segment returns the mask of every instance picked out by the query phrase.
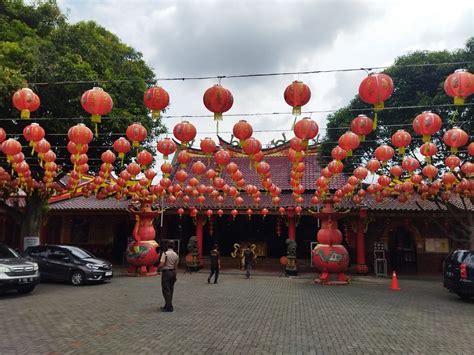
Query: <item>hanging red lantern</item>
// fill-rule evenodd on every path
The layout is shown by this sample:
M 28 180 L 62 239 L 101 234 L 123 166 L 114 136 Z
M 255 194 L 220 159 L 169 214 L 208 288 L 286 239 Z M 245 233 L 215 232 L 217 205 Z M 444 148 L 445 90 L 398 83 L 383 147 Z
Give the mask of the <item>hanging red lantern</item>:
M 253 130 L 252 126 L 246 121 L 244 120 L 239 120 L 233 127 L 233 134 L 239 141 L 240 146 L 242 146 L 243 142 L 244 141 L 252 136 Z
M 164 162 L 160 167 L 160 169 L 165 177 L 167 177 L 172 173 L 173 167 L 169 162 Z M 176 180 L 180 181 L 179 179 Z
M 147 131 L 145 127 L 144 127 L 139 123 L 134 123 L 130 125 L 129 125 L 126 130 L 126 135 L 128 139 L 132 142 L 132 147 L 137 147 L 139 146 L 141 142 L 145 140 L 147 136 Z
M 233 98 L 232 94 L 229 90 L 218 84 L 206 90 L 203 97 L 203 101 L 206 108 L 210 111 L 214 113 L 214 119 L 216 122 L 217 132 L 218 134 L 218 122 L 222 120 L 222 113 L 226 112 L 232 107 L 233 103 Z
M 411 157 L 405 157 L 402 162 L 402 168 L 406 170 L 410 173 L 419 168 L 420 164 L 419 163 L 415 158 Z
M 474 177 L 474 164 L 468 161 L 461 165 L 461 171 L 467 176 L 465 177 L 471 178 L 473 175 Z M 471 179 L 471 190 L 474 190 L 474 185 Z
M 181 170 L 183 169 L 179 170 L 178 170 L 175 175 L 176 181 L 177 179 L 180 183 L 184 183 L 188 177 L 188 175 L 185 170 Z
M 54 162 L 56 159 L 56 154 L 51 150 L 50 150 L 43 155 L 43 160 L 46 162 Z
M 212 154 L 216 151 L 216 144 L 211 137 L 207 137 L 202 140 L 201 139 L 200 145 L 201 151 L 208 156 Z
M 249 219 L 250 219 L 253 214 L 253 210 L 249 208 L 249 209 L 246 210 L 246 213 Z
M 371 74 L 364 79 L 361 83 L 359 87 L 359 96 L 361 100 L 367 103 L 374 105 L 374 109 L 375 113 L 374 117 L 373 126 L 374 130 L 377 126 L 377 112 L 384 110 L 384 102 L 392 95 L 394 87 L 392 79 L 388 75 L 384 74 Z
M 463 130 L 457 127 L 455 127 L 444 133 L 443 139 L 444 143 L 450 147 L 451 153 L 456 154 L 459 147 L 466 145 L 469 139 L 469 135 Z
M 14 93 L 12 99 L 14 107 L 21 112 L 20 119 L 30 119 L 30 113 L 35 111 L 39 108 L 40 104 L 40 100 L 38 96 L 31 89 L 27 88 L 22 88 Z
M 115 154 L 110 150 L 107 150 L 101 154 L 101 160 L 105 163 L 109 164 L 113 164 L 115 162 L 116 158 Z
M 370 159 L 367 163 L 366 165 L 367 169 L 373 173 L 375 173 L 379 168 L 380 170 L 380 162 L 376 159 Z
M 366 168 L 362 167 L 357 167 L 353 172 L 353 174 L 356 178 L 360 180 L 364 180 L 367 176 L 368 175 L 368 171 Z M 376 171 L 378 169 L 377 167 Z
M 370 118 L 363 114 L 361 114 L 352 120 L 350 128 L 352 132 L 353 132 L 359 136 L 360 140 L 361 141 L 365 141 L 365 137 L 373 131 L 373 122 Z
M 316 122 L 308 117 L 305 117 L 295 123 L 294 128 L 294 132 L 295 136 L 301 139 L 306 148 L 310 139 L 314 139 L 318 134 L 319 128 Z
M 6 133 L 4 129 L 2 128 L 0 128 L 0 142 L 1 144 L 4 140 L 5 142 L 6 137 Z
M 200 176 L 205 173 L 206 169 L 206 167 L 201 161 L 197 161 L 192 165 L 191 169 L 193 173 L 194 174 L 199 177 Z
M 402 167 L 398 165 L 395 165 L 390 168 L 390 174 L 396 177 L 397 177 L 401 176 L 403 172 L 403 168 Z
M 184 214 L 184 210 L 183 208 L 179 208 L 177 211 L 178 214 L 180 219 L 181 219 L 183 214 Z
M 442 180 L 444 184 L 447 189 L 450 189 L 452 185 L 456 180 L 456 178 L 454 174 L 450 172 L 447 172 L 442 175 Z
M 182 146 L 186 145 L 194 139 L 197 133 L 196 129 L 194 125 L 187 121 L 183 121 L 175 125 L 173 129 L 173 135 L 174 135 L 176 139 L 180 141 Z
M 449 167 L 451 171 L 452 170 L 453 170 L 461 164 L 461 159 L 459 158 L 455 155 L 449 155 L 445 160 L 445 165 Z
M 338 141 L 339 146 L 345 150 L 346 150 L 347 154 L 347 156 L 352 156 L 352 150 L 356 149 L 359 145 L 360 143 L 358 135 L 350 131 L 349 131 L 341 135 L 341 136 Z
M 251 158 L 252 158 L 254 154 L 258 153 L 261 149 L 261 145 L 260 141 L 252 137 L 251 137 L 249 138 L 248 138 L 243 142 L 242 147 L 243 151 Z
M 113 105 L 113 101 L 109 94 L 102 89 L 98 87 L 93 87 L 95 88 L 85 91 L 81 97 L 81 104 L 85 111 L 91 114 L 91 120 L 95 125 L 96 137 L 98 134 L 98 123 L 101 123 L 101 116 L 108 114 L 112 109 Z
M 69 140 L 76 144 L 78 146 L 77 149 L 79 150 L 81 149 L 81 145 L 84 145 L 89 144 L 93 137 L 92 131 L 86 126 L 84 124 L 80 123 L 68 129 L 68 136 Z
M 299 152 L 304 151 L 307 147 L 307 146 L 303 141 L 303 140 L 297 137 L 293 137 L 289 142 L 290 144 L 290 148 L 291 148 L 297 152 Z
M 431 136 L 440 130 L 443 124 L 442 120 L 439 115 L 435 114 L 430 111 L 426 111 L 415 117 L 413 123 L 413 128 L 416 133 L 423 136 L 423 142 L 429 142 Z
M 153 155 L 148 151 L 144 149 L 137 154 L 136 162 L 140 165 L 142 169 L 145 169 L 148 165 L 152 164 L 153 160 Z
M 256 164 L 256 170 L 259 175 L 264 175 L 270 172 L 270 166 L 267 162 L 263 161 Z
M 458 69 L 452 74 L 448 76 L 444 83 L 444 89 L 446 94 L 454 98 L 454 104 L 458 106 L 464 105 L 465 98 L 471 95 L 474 91 L 474 76 L 465 69 Z
M 300 81 L 295 81 L 287 87 L 284 92 L 284 98 L 287 104 L 293 107 L 292 115 L 296 116 L 301 115 L 301 107 L 308 103 L 311 97 L 311 93 L 310 89 L 307 85 Z
M 115 141 L 113 145 L 113 148 L 118 154 L 119 159 L 121 159 L 121 164 L 123 167 L 123 162 L 125 155 L 125 154 L 129 152 L 131 148 L 131 146 L 128 140 L 123 137 L 121 137 Z
M 191 155 L 185 150 L 182 150 L 178 153 L 177 160 L 182 168 L 183 167 L 187 165 L 192 159 Z
M 216 171 L 212 169 L 208 169 L 210 170 L 207 170 L 206 175 L 209 180 L 210 180 L 214 179 L 217 175 Z
M 359 179 L 355 176 L 350 176 L 347 180 L 350 185 L 355 186 L 359 183 Z
M 422 168 L 422 174 L 427 177 L 431 180 L 432 178 L 436 177 L 438 173 L 438 169 L 434 166 L 430 164 L 429 164 Z
M 434 144 L 430 142 L 425 142 L 420 148 L 420 152 L 424 157 L 425 155 L 425 161 L 429 163 L 431 162 L 431 157 L 435 155 L 436 154 L 438 150 L 435 144 Z
M 303 160 L 305 155 L 304 151 L 298 152 L 294 150 L 291 148 L 289 148 L 288 151 L 288 159 L 292 164 L 296 164 L 302 161 Z
M 395 153 L 393 148 L 387 145 L 381 145 L 375 149 L 374 154 L 376 158 L 384 164 L 393 157 Z
M 151 110 L 152 118 L 159 118 L 162 110 L 164 110 L 169 104 L 169 94 L 161 87 L 154 86 L 146 90 L 144 94 L 144 103 L 147 108 Z
M 214 159 L 220 170 L 222 171 L 224 167 L 225 166 L 230 162 L 231 156 L 228 150 L 220 149 L 214 155 Z
M 472 156 L 474 156 L 474 142 L 471 142 L 468 146 L 467 150 L 469 155 Z M 1 143 L 1 139 L 0 141 Z
M 336 160 L 332 160 L 328 165 L 327 168 L 334 174 L 342 173 L 344 166 L 340 161 Z
M 141 169 L 139 165 L 135 163 L 130 163 L 127 167 L 127 172 L 133 177 L 137 175 L 141 172 Z
M 235 209 L 234 208 L 231 212 L 231 214 L 233 218 L 234 221 L 237 215 L 238 215 L 238 211 Z
M 26 140 L 30 142 L 30 146 L 34 146 L 34 143 L 44 138 L 45 134 L 45 132 L 43 128 L 37 123 L 32 123 L 24 128 L 23 131 L 23 135 Z
M 347 154 L 346 150 L 338 146 L 336 146 L 336 147 L 332 149 L 331 153 L 332 159 L 340 161 L 346 158 Z
M 411 143 L 412 138 L 410 134 L 401 128 L 400 130 L 398 130 L 392 135 L 391 139 L 392 145 L 396 147 L 400 155 L 404 155 L 406 147 Z
M 206 212 L 206 214 L 209 220 L 212 216 L 213 214 L 213 211 L 210 209 L 209 208 Z
M 172 139 L 168 138 L 164 138 L 157 143 L 157 148 L 159 152 L 164 155 L 163 156 L 164 160 L 167 160 L 169 156 L 175 152 L 177 148 L 176 144 Z

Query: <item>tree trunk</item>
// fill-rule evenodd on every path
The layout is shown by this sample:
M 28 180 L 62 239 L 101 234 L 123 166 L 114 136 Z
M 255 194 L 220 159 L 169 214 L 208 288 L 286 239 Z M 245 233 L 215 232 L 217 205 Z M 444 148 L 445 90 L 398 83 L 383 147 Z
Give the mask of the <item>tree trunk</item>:
M 20 222 L 21 229 L 20 230 L 20 236 L 22 242 L 23 238 L 29 236 L 40 236 L 41 224 L 47 201 L 41 198 L 35 191 L 30 197 L 26 199 L 26 205 L 24 213 L 21 217 Z

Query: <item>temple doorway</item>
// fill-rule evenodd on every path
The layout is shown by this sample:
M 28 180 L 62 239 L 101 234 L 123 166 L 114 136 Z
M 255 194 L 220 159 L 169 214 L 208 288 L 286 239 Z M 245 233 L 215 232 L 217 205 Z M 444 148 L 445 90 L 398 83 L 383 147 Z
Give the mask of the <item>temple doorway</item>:
M 416 260 L 416 243 L 414 235 L 406 228 L 402 226 L 398 226 L 393 231 L 390 236 L 388 243 L 389 255 L 389 260 L 391 269 L 399 273 L 417 273 Z

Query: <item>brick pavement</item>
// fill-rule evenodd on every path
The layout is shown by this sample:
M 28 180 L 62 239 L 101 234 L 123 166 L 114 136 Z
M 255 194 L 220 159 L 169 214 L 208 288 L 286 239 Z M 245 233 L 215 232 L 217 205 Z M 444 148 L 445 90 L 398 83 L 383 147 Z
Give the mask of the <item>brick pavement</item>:
M 440 282 L 432 281 L 400 280 L 401 292 L 394 292 L 388 289 L 389 280 L 361 279 L 348 286 L 328 287 L 314 285 L 308 278 L 284 278 L 276 276 L 254 276 L 248 280 L 241 275 L 223 274 L 218 285 L 207 284 L 207 274 L 203 271 L 191 275 L 180 273 L 175 287 L 174 313 L 159 313 L 158 309 L 162 304 L 160 278 L 142 278 L 116 277 L 109 283 L 76 288 L 65 284 L 40 284 L 32 294 L 27 296 L 0 295 L 0 354 L 116 353 L 225 354 L 273 354 L 414 353 L 472 353 L 472 342 L 474 331 L 474 302 L 463 302 L 443 289 Z

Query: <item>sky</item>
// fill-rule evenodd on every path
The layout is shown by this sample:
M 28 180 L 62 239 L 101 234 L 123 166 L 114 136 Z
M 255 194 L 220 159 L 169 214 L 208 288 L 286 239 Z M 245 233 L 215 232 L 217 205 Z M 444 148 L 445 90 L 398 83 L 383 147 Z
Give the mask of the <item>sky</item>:
M 374 67 L 391 65 L 396 57 L 418 50 L 437 50 L 462 48 L 469 37 L 474 35 L 474 2 L 466 1 L 355 1 L 265 1 L 257 0 L 249 1 L 201 0 L 197 1 L 107 0 L 58 0 L 59 5 L 73 23 L 85 20 L 93 20 L 115 34 L 124 42 L 142 53 L 144 59 L 159 78 L 227 75 Z M 357 94 L 360 81 L 367 75 L 363 70 L 357 72 L 223 79 L 221 84 L 233 93 L 235 103 L 228 114 L 286 112 L 288 115 L 243 116 L 257 130 L 286 130 L 287 139 L 293 137 L 291 109 L 283 99 L 283 91 L 293 80 L 302 80 L 312 89 L 311 101 L 302 109 L 310 111 L 337 109 L 347 104 Z M 210 115 L 203 104 L 202 97 L 206 89 L 217 83 L 216 79 L 195 81 L 161 81 L 157 83 L 169 92 L 171 104 L 166 115 Z M 189 119 L 198 129 L 197 143 L 206 136 L 215 137 L 215 125 L 211 117 Z M 225 115 L 220 129 L 224 138 L 229 140 L 233 124 L 241 117 L 229 117 Z M 264 147 L 272 138 L 280 138 L 282 132 L 254 132 Z M 317 122 L 323 136 L 327 113 L 315 113 L 310 116 Z M 162 120 L 170 131 L 181 118 Z

